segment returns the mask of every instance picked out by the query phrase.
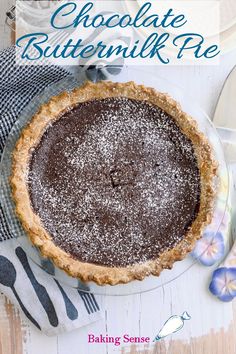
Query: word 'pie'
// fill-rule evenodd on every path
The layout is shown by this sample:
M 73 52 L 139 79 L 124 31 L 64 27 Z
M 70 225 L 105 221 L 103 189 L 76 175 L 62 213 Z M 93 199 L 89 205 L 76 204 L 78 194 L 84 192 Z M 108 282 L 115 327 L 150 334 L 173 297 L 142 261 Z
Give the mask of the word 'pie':
M 65 92 L 53 98 L 46 104 L 42 105 L 38 112 L 23 130 L 14 150 L 11 183 L 17 214 L 32 243 L 39 248 L 43 256 L 50 258 L 56 265 L 72 276 L 77 277 L 85 281 L 94 281 L 98 284 L 111 284 L 126 283 L 135 279 L 141 279 L 150 274 L 159 275 L 163 268 L 171 268 L 174 262 L 182 259 L 192 250 L 197 239 L 199 239 L 204 228 L 211 220 L 214 195 L 213 181 L 216 171 L 216 167 L 208 141 L 198 129 L 195 121 L 181 110 L 180 106 L 167 95 L 131 82 L 123 83 L 102 82 L 97 84 L 87 83 L 71 92 Z

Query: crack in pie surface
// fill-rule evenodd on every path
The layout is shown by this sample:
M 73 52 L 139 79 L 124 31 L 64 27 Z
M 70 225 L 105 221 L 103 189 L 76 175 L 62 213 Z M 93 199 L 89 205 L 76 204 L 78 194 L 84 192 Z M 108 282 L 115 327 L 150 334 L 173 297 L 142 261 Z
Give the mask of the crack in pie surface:
M 150 274 L 159 275 L 162 269 L 171 268 L 174 262 L 184 258 L 201 236 L 202 230 L 211 220 L 214 195 L 213 182 L 216 166 L 211 153 L 211 149 L 205 137 L 199 132 L 195 121 L 181 110 L 180 106 L 168 96 L 132 82 L 122 84 L 109 82 L 88 83 L 70 93 L 63 93 L 44 104 L 22 132 L 13 154 L 13 164 L 11 180 L 12 192 L 16 205 L 16 212 L 32 242 L 38 247 L 43 255 L 53 260 L 56 265 L 74 277 L 78 277 L 84 281 L 96 281 L 99 285 L 125 283 L 135 279 L 141 279 Z

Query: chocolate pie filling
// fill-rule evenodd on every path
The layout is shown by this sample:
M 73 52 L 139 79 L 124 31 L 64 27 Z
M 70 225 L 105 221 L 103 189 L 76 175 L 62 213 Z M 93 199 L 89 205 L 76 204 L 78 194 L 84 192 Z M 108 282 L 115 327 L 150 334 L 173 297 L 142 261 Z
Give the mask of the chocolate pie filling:
M 172 248 L 182 240 L 198 213 L 200 200 L 200 177 L 197 161 L 191 141 L 183 134 L 170 116 L 157 106 L 141 101 L 121 97 L 90 101 L 79 104 L 47 128 L 40 142 L 33 152 L 29 167 L 28 182 L 32 206 L 56 244 L 75 258 L 81 261 L 114 267 L 125 266 L 157 258 L 160 253 L 167 249 Z

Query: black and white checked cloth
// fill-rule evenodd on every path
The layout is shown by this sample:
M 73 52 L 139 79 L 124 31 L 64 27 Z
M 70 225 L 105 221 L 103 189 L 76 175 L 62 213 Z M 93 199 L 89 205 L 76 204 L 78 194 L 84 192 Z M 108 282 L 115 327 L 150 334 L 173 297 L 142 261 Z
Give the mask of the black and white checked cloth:
M 4 293 L 14 303 L 20 307 L 33 324 L 46 334 L 51 335 L 57 334 L 64 331 L 68 331 L 88 324 L 102 318 L 102 314 L 98 304 L 93 294 L 88 294 L 68 287 L 61 284 L 35 264 L 28 258 L 24 250 L 14 238 L 16 233 L 12 233 L 4 213 L 4 208 L 2 203 L 0 209 L 0 243 L 0 291 Z M 56 82 L 70 75 L 65 69 L 55 66 L 19 66 L 15 65 L 15 47 L 11 47 L 0 52 L 0 155 L 2 156 L 3 150 L 8 136 L 14 124 L 22 111 L 34 96 L 38 94 L 51 84 Z
M 0 54 L 0 157 L 1 157 L 7 137 L 13 125 L 24 108 L 34 96 L 43 90 L 47 86 L 68 76 L 68 72 L 59 67 L 53 66 L 15 66 L 15 47 L 13 46 L 4 50 Z M 4 213 L 1 205 L 0 214 L 1 223 L 0 226 L 0 240 L 9 239 L 13 237 L 8 227 L 6 222 L 4 222 Z

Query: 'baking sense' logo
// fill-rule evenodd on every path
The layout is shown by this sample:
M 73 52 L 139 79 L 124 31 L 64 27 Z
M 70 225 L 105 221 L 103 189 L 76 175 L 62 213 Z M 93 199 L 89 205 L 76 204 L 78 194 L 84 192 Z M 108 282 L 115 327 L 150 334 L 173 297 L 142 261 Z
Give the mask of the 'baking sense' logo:
M 113 336 L 106 334 L 105 335 L 101 334 L 97 334 L 89 333 L 88 336 L 88 344 L 112 344 L 115 346 L 120 346 L 122 343 L 127 344 L 144 344 L 152 342 L 153 343 L 158 342 L 164 338 L 173 334 L 179 331 L 183 328 L 185 321 L 190 321 L 191 317 L 185 310 L 182 315 L 173 315 L 166 321 L 153 340 L 149 337 L 141 336 L 131 336 L 127 333 L 122 336 Z

